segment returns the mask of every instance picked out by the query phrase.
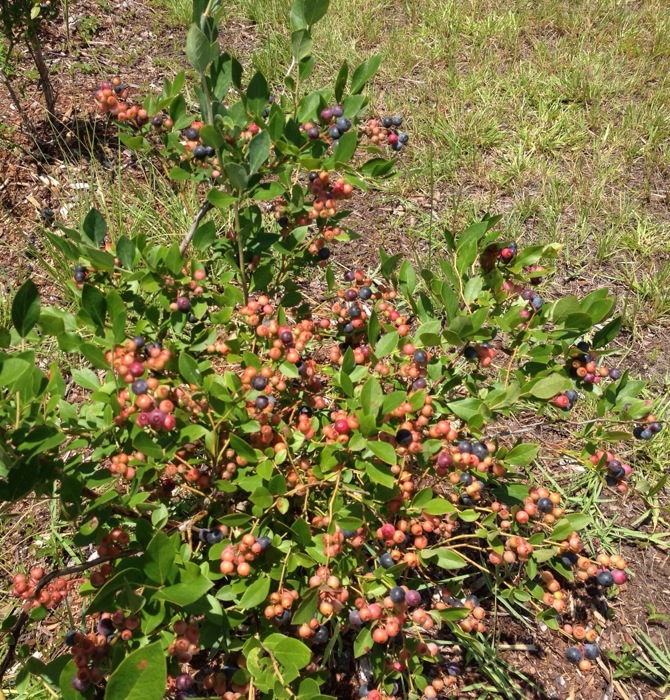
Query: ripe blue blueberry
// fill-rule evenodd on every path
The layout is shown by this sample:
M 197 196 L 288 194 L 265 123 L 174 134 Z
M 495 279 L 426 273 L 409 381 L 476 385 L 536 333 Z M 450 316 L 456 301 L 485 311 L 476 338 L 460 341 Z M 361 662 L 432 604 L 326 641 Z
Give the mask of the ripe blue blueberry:
M 583 656 L 581 651 L 578 647 L 572 646 L 567 649 L 565 653 L 565 657 L 570 663 L 577 664 L 582 660 Z
M 253 388 L 259 391 L 261 391 L 265 389 L 267 385 L 267 379 L 261 375 L 257 375 L 253 377 L 251 384 Z
M 319 138 L 320 136 L 320 132 L 318 128 L 316 127 L 312 127 L 307 130 L 307 134 L 310 139 L 315 140 Z
M 66 646 L 74 646 L 76 642 L 78 634 L 79 634 L 77 630 L 69 630 L 66 634 L 64 639 Z
M 148 389 L 148 384 L 146 380 L 142 379 L 136 379 L 131 386 L 131 390 L 134 394 L 138 395 L 145 394 Z
M 412 434 L 410 430 L 401 428 L 396 434 L 396 440 L 397 444 L 403 447 L 409 446 L 412 442 Z
M 550 513 L 553 509 L 554 505 L 550 499 L 545 497 L 546 498 L 540 498 L 537 502 L 537 508 L 540 512 L 545 513 Z
M 398 134 L 398 139 L 399 143 L 404 144 L 408 143 L 409 139 L 409 135 L 405 132 L 402 132 Z
M 600 654 L 599 647 L 594 643 L 585 643 L 584 646 L 584 656 L 586 659 L 593 660 L 597 658 Z
M 344 108 L 340 105 L 336 105 L 331 108 L 331 109 L 333 117 L 337 118 L 342 117 L 344 113 Z
M 351 625 L 357 626 L 361 626 L 363 623 L 358 610 L 353 609 L 349 611 L 349 621 Z
M 380 556 L 379 561 L 380 565 L 384 568 L 389 568 L 394 566 L 394 561 L 390 553 L 386 552 Z
M 257 397 L 255 401 L 255 405 L 257 409 L 262 411 L 263 410 L 269 405 L 269 401 L 268 397 L 262 395 L 262 396 Z
M 337 126 L 331 126 L 328 132 L 331 139 L 337 140 L 339 139 L 341 135 L 340 131 Z
M 400 127 L 402 125 L 403 121 L 402 117 L 399 115 L 394 115 L 391 119 L 391 124 L 396 127 Z
M 488 448 L 484 444 L 480 442 L 475 442 L 472 447 L 472 453 L 481 460 L 485 459 L 489 455 Z
M 386 128 L 390 128 L 393 124 L 392 118 L 388 116 L 382 118 L 382 126 Z
M 199 145 L 194 148 L 193 153 L 194 158 L 201 160 L 205 158 L 207 154 L 206 148 L 201 145 Z
M 270 546 L 272 542 L 271 538 L 268 536 L 262 536 L 257 539 L 257 541 L 260 546 L 262 551 L 263 551 L 267 550 Z
M 188 127 L 190 128 L 185 129 L 183 133 L 185 138 L 192 141 L 197 139 L 199 135 L 198 130 L 192 127 Z
M 372 294 L 372 292 L 370 288 L 366 286 L 362 287 L 358 290 L 359 297 L 363 300 L 367 300 L 371 298 Z
M 336 126 L 338 130 L 342 133 L 348 132 L 351 127 L 351 120 L 345 117 L 341 117 L 336 120 Z
M 394 586 L 389 592 L 389 596 L 394 603 L 401 603 L 405 600 L 406 594 L 404 589 L 400 586 Z
M 416 349 L 413 356 L 414 361 L 418 364 L 426 364 L 428 358 L 427 354 L 424 350 Z
M 326 260 L 330 257 L 331 253 L 330 249 L 326 247 L 324 247 L 319 250 L 317 255 L 320 260 Z
M 534 295 L 531 299 L 531 304 L 535 310 L 539 310 L 542 307 L 543 303 L 543 299 L 538 295 Z
M 618 380 L 622 375 L 622 371 L 617 368 L 613 368 L 609 370 L 608 374 L 609 378 L 613 379 L 614 380 Z
M 322 624 L 316 631 L 312 639 L 312 643 L 316 645 L 327 643 L 329 636 L 328 628 Z
M 472 453 L 472 446 L 470 442 L 464 440 L 458 442 L 457 447 L 458 451 L 462 453 Z
M 614 580 L 611 572 L 606 570 L 598 572 L 596 577 L 597 581 L 601 586 L 605 587 L 609 587 L 614 584 Z
M 206 536 L 206 540 L 208 544 L 213 545 L 218 543 L 223 540 L 223 532 L 218 528 L 210 530 Z

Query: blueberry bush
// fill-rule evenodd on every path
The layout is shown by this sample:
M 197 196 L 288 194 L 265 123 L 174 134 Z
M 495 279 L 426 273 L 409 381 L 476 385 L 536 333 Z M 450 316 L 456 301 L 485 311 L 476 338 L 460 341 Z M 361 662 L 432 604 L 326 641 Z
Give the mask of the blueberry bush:
M 375 269 L 338 269 L 333 261 L 356 233 L 347 227 L 347 203 L 394 174 L 394 158 L 410 141 L 400 116 L 367 117 L 366 85 L 380 65 L 376 56 L 353 68 L 343 63 L 330 87 L 306 93 L 303 87 L 313 73 L 312 29 L 328 10 L 328 0 L 294 0 L 290 14 L 293 61 L 283 85 L 273 93 L 261 72 L 246 79 L 236 58 L 219 50 L 220 1 L 195 0 L 185 51 L 195 77 L 187 94 L 185 73 L 166 81 L 162 93 L 135 104 L 120 76 L 103 81 L 93 99 L 99 112 L 117 122 L 121 140 L 144 156 L 165 163 L 176 188 L 192 188 L 203 202 L 188 232 L 170 245 L 157 245 L 145 235 L 122 236 L 93 208 L 79 227 L 44 231 L 54 251 L 72 265 L 68 307 L 44 306 L 35 283 L 28 278 L 13 299 L 10 324 L 0 330 L 0 499 L 15 503 L 30 493 L 57 494 L 75 546 L 97 552 L 81 565 L 49 571 L 37 566 L 15 574 L 12 591 L 21 606 L 1 624 L 9 642 L 0 677 L 18 657 L 24 674 L 38 674 L 65 698 L 153 699 L 198 697 L 243 698 L 436 698 L 457 693 L 467 664 L 486 664 L 484 639 L 493 631 L 497 608 L 521 610 L 573 641 L 565 656 L 586 674 L 600 653 L 597 629 L 569 625 L 563 618 L 572 584 L 587 581 L 610 594 L 628 578 L 622 556 L 588 547 L 579 533 L 591 522 L 588 512 L 570 512 L 558 491 L 539 483 L 528 468 L 544 454 L 514 419 L 568 421 L 573 405 L 588 396 L 597 413 L 584 424 L 575 455 L 593 481 L 616 494 L 627 491 L 632 466 L 614 452 L 617 441 L 652 438 L 663 426 L 640 396 L 645 384 L 605 362 L 621 323 L 607 290 L 545 302 L 541 284 L 551 275 L 557 244 L 525 247 L 501 239 L 497 217 L 487 216 L 456 235 L 444 229 L 441 248 L 427 267 L 381 250 Z M 63 620 L 66 653 L 45 662 L 27 657 L 19 635 L 47 615 Z

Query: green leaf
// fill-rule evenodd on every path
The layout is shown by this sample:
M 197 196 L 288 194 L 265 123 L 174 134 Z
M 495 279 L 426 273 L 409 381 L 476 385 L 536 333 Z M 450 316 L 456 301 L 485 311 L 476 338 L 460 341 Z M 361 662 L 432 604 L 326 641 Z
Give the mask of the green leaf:
M 394 447 L 389 443 L 378 441 L 369 441 L 366 446 L 377 457 L 387 464 L 394 465 L 397 463 L 397 454 Z
M 354 655 L 356 659 L 370 652 L 374 645 L 372 637 L 372 626 L 364 626 L 357 636 L 354 642 Z
M 107 305 L 104 295 L 95 287 L 85 283 L 82 292 L 82 307 L 87 313 L 94 325 L 100 330 L 104 329 Z
M 248 148 L 248 153 L 250 172 L 252 174 L 256 173 L 263 164 L 268 158 L 270 154 L 271 144 L 271 140 L 267 131 L 260 131 L 250 140 Z
M 375 55 L 362 63 L 356 68 L 352 76 L 350 91 L 352 95 L 360 93 L 363 89 L 365 85 L 376 73 L 381 63 L 381 55 Z
M 348 64 L 346 60 L 344 60 L 341 66 L 339 71 L 335 82 L 334 95 L 335 101 L 339 103 L 342 99 L 348 78 Z
M 527 466 L 534 460 L 538 453 L 540 448 L 539 445 L 533 444 L 517 444 L 504 458 L 505 463 L 517 466 Z
M 310 622 L 316 612 L 319 603 L 318 588 L 309 588 L 300 602 L 291 620 L 291 624 L 295 625 L 299 625 Z
M 160 590 L 155 594 L 154 598 L 165 600 L 181 607 L 190 605 L 202 599 L 213 585 L 213 582 L 204 575 L 200 575 L 187 581 L 169 586 Z
M 36 286 L 30 278 L 19 289 L 12 303 L 11 310 L 11 316 L 12 322 L 20 337 L 25 338 L 38 321 L 40 316 L 40 300 L 39 293 Z
M 176 543 L 162 531 L 158 531 L 154 536 L 146 549 L 144 559 L 144 571 L 151 580 L 163 585 L 168 579 L 170 572 L 173 568 L 177 551 Z
M 304 0 L 303 4 L 303 14 L 304 20 L 307 26 L 311 26 L 324 17 L 328 10 L 330 0 Z
M 263 646 L 270 651 L 279 663 L 286 668 L 299 670 L 305 667 L 310 663 L 312 656 L 310 649 L 302 642 L 298 640 L 279 633 L 275 633 L 270 635 L 262 641 Z
M 365 467 L 365 472 L 372 482 L 379 484 L 388 488 L 392 488 L 395 484 L 395 477 L 387 467 L 383 467 L 373 462 L 368 462 Z
M 269 594 L 271 586 L 271 582 L 270 578 L 262 577 L 251 583 L 244 593 L 238 605 L 239 610 L 246 610 L 254 608 L 258 606 L 265 601 Z
M 384 394 L 379 380 L 375 377 L 370 377 L 364 384 L 360 394 L 361 407 L 364 414 L 377 415 L 384 399 Z
M 124 235 L 122 235 L 117 242 L 116 247 L 116 256 L 118 257 L 122 267 L 129 270 L 133 269 L 134 262 L 136 251 L 135 245 L 129 238 Z
M 607 324 L 597 331 L 593 337 L 592 344 L 594 348 L 599 348 L 608 345 L 618 334 L 622 324 L 622 319 L 620 316 L 612 319 Z
M 237 454 L 239 456 L 251 463 L 255 464 L 258 461 L 255 450 L 244 440 L 233 434 L 230 434 L 230 446 Z
M 93 208 L 87 213 L 82 225 L 83 232 L 96 246 L 100 246 L 104 241 L 107 230 L 107 226 L 103 216 L 97 209 Z
M 537 398 L 544 399 L 552 398 L 561 392 L 572 387 L 572 381 L 568 378 L 558 373 L 554 373 L 537 381 L 527 390 L 521 392 L 524 394 L 528 393 Z
M 224 166 L 225 173 L 234 189 L 238 190 L 240 192 L 246 189 L 248 182 L 248 174 L 246 170 L 242 165 L 235 163 L 229 163 Z
M 581 513 L 573 513 L 559 520 L 556 524 L 551 534 L 551 539 L 559 542 L 569 538 L 573 532 L 578 532 L 587 526 L 592 522 L 592 518 L 588 515 Z
M 212 54 L 212 46 L 204 33 L 197 24 L 193 23 L 189 29 L 186 42 L 186 55 L 189 62 L 194 69 L 200 74 L 204 74 L 213 57 Z
M 291 38 L 292 52 L 293 56 L 297 61 L 301 61 L 304 58 L 309 55 L 311 51 L 312 41 L 310 33 L 306 28 L 293 32 Z
M 182 351 L 179 356 L 178 365 L 179 371 L 182 376 L 189 384 L 200 385 L 202 378 L 201 372 L 195 359 L 185 351 Z
M 387 333 L 379 339 L 374 348 L 374 353 L 377 359 L 381 359 L 394 351 L 398 345 L 399 335 L 397 331 L 392 331 Z
M 447 570 L 455 570 L 465 567 L 467 563 L 460 554 L 450 549 L 444 548 L 439 548 L 430 550 L 422 550 L 419 557 L 424 560 L 430 560 L 435 559 L 438 567 Z
M 443 498 L 433 498 L 422 508 L 424 512 L 429 515 L 443 515 L 449 513 L 457 512 L 457 508 L 449 501 Z
M 236 197 L 217 189 L 210 189 L 206 198 L 208 202 L 217 208 L 222 209 L 226 209 L 233 205 L 237 199 Z
M 333 156 L 335 163 L 344 164 L 350 161 L 354 154 L 355 154 L 358 142 L 358 135 L 356 131 L 352 130 L 341 136 L 335 149 L 334 148 Z
M 130 653 L 119 665 L 111 675 L 105 690 L 105 700 L 162 700 L 167 679 L 167 665 L 161 642 L 155 642 Z
M 270 91 L 266 78 L 259 70 L 254 75 L 249 83 L 246 93 L 247 101 L 247 108 L 254 114 L 261 115 L 267 105 Z

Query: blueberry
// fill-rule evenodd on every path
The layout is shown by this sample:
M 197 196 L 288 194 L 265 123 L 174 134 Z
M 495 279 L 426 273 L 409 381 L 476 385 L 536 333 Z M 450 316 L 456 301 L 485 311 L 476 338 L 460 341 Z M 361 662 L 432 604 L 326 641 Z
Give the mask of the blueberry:
M 526 301 L 530 301 L 534 295 L 534 293 L 531 289 L 525 288 L 521 293 L 521 297 Z
M 191 303 L 189 297 L 181 296 L 177 298 L 176 304 L 179 311 L 185 313 L 191 310 Z
M 453 464 L 453 459 L 450 453 L 446 451 L 441 451 L 437 457 L 437 463 L 440 468 L 450 468 Z
M 263 410 L 269 405 L 269 401 L 268 397 L 262 395 L 258 397 L 257 397 L 255 401 L 255 405 L 257 409 L 262 411 Z
M 355 626 L 361 626 L 363 623 L 358 610 L 354 609 L 349 611 L 349 623 Z
M 322 121 L 326 123 L 327 123 L 333 118 L 333 114 L 332 109 L 328 108 L 326 108 L 321 111 L 320 116 Z
M 342 330 L 345 335 L 349 335 L 353 333 L 355 329 L 354 330 L 354 326 L 350 323 L 346 323 L 343 327 Z
M 457 676 L 461 674 L 462 670 L 460 664 L 456 662 L 449 662 L 446 668 L 447 674 L 451 676 Z
M 408 590 L 405 594 L 405 601 L 409 607 L 414 607 L 418 606 L 421 602 L 421 596 L 419 592 L 415 590 Z
M 80 679 L 78 676 L 74 676 L 71 683 L 73 689 L 79 692 L 84 692 L 88 689 L 89 685 L 89 681 Z
M 393 143 L 391 146 L 392 150 L 397 151 L 398 151 L 402 150 L 403 146 L 403 144 L 398 141 L 398 142 Z
M 600 654 L 599 647 L 594 643 L 585 643 L 584 646 L 584 656 L 586 659 L 593 660 L 597 658 Z
M 50 222 L 54 220 L 55 216 L 55 212 L 50 207 L 45 207 L 40 213 L 40 217 L 46 222 Z
M 330 127 L 328 133 L 331 138 L 335 140 L 339 139 L 341 135 L 340 131 L 337 126 L 332 126 L 334 127 Z
M 356 533 L 356 531 L 341 529 L 341 533 L 345 540 L 351 539 Z
M 342 117 L 344 113 L 344 108 L 340 105 L 336 105 L 331 108 L 331 109 L 333 117 L 337 118 Z
M 283 625 L 289 623 L 292 617 L 292 614 L 290 610 L 284 610 L 281 614 L 275 617 L 278 624 Z
M 582 342 L 577 343 L 577 347 L 580 351 L 584 353 L 588 353 L 590 350 L 590 345 L 589 343 L 585 341 L 580 341 Z
M 86 279 L 86 274 L 87 273 L 78 271 L 74 273 L 73 277 L 75 282 L 78 283 L 83 283 Z
M 131 388 L 132 392 L 137 395 L 145 394 L 148 389 L 148 384 L 146 380 L 142 379 L 137 379 L 132 383 Z
M 201 145 L 199 145 L 194 148 L 193 153 L 194 158 L 201 160 L 205 158 L 207 153 L 205 147 Z
M 640 439 L 647 440 L 651 439 L 653 437 L 653 433 L 651 429 L 647 428 L 644 428 L 640 433 Z
M 421 378 L 418 378 L 413 382 L 412 387 L 414 390 L 418 390 L 425 389 L 427 386 L 427 381 L 423 378 L 419 377 Z
M 206 536 L 206 540 L 208 544 L 213 545 L 217 544 L 223 540 L 223 534 L 221 530 L 217 528 L 210 530 Z
M 457 447 L 458 451 L 462 453 L 472 453 L 472 445 L 467 441 L 463 440 L 458 442 Z
M 317 255 L 320 260 L 326 260 L 330 257 L 331 253 L 330 249 L 326 247 L 322 247 L 318 252 Z
M 358 290 L 359 297 L 363 300 L 367 300 L 371 298 L 372 294 L 372 292 L 370 288 L 366 286 L 362 287 Z
M 471 474 L 465 472 L 460 475 L 460 482 L 466 485 L 467 486 L 471 485 L 474 480 L 474 479 Z
M 184 673 L 177 676 L 175 680 L 175 686 L 178 691 L 183 691 L 187 690 L 191 687 L 192 683 L 192 679 L 190 675 Z
M 565 395 L 571 403 L 573 403 L 577 401 L 579 397 L 578 392 L 574 390 L 570 389 L 565 392 Z
M 313 416 L 313 412 L 310 406 L 304 404 L 303 403 L 298 410 L 298 415 L 305 415 L 309 417 Z
M 185 138 L 188 140 L 192 141 L 198 139 L 199 134 L 198 130 L 192 127 L 188 127 L 190 128 L 185 129 L 183 133 Z
M 337 148 L 338 144 L 339 146 L 339 141 L 338 139 L 334 139 L 331 144 L 332 149 Z
M 310 139 L 315 140 L 319 138 L 320 136 L 320 130 L 316 127 L 312 127 L 306 131 L 307 135 Z
M 391 124 L 396 127 L 400 127 L 401 126 L 403 122 L 403 118 L 399 115 L 394 115 L 391 119 Z
M 577 664 L 582 660 L 583 656 L 581 651 L 578 647 L 572 646 L 567 649 L 565 653 L 565 657 L 570 663 Z
M 315 171 L 311 171 L 313 172 L 310 172 L 308 178 L 310 182 L 314 182 L 319 177 L 319 173 Z
M 69 630 L 65 635 L 64 641 L 67 646 L 74 646 L 76 642 L 77 637 L 79 633 L 77 630 Z
M 395 437 L 397 444 L 403 447 L 409 446 L 412 442 L 412 434 L 410 430 L 406 429 L 401 429 L 397 431 L 397 432 Z
M 346 291 L 344 295 L 344 296 L 347 301 L 354 301 L 358 296 L 358 290 L 352 288 L 347 290 Z
M 534 309 L 538 310 L 542 307 L 543 303 L 543 302 L 542 298 L 538 295 L 534 295 L 530 301 Z
M 291 344 L 293 341 L 293 335 L 291 331 L 290 330 L 286 330 L 281 332 L 279 337 L 283 344 L 286 345 Z
M 659 422 L 652 422 L 647 425 L 647 429 L 649 430 L 654 434 L 661 432 L 662 428 L 662 424 Z
M 324 644 L 328 641 L 329 635 L 328 629 L 325 625 L 320 625 L 316 631 L 312 639 L 312 643 L 316 645 Z
M 464 353 L 464 357 L 469 360 L 473 360 L 477 358 L 477 351 L 475 347 L 469 346 L 465 348 Z
M 210 146 L 206 146 L 205 149 L 205 156 L 208 157 L 212 157 L 214 156 L 216 152 L 214 148 Z
M 400 586 L 394 586 L 389 592 L 389 596 L 394 603 L 401 603 L 405 600 L 406 594 L 404 589 Z
M 399 132 L 398 139 L 399 143 L 404 144 L 408 143 L 409 139 L 409 135 L 405 132 L 401 132 L 400 134 Z
M 617 368 L 613 368 L 609 370 L 608 374 L 609 378 L 613 379 L 614 380 L 618 380 L 622 375 L 622 371 Z
M 414 361 L 418 364 L 426 364 L 428 358 L 427 353 L 423 350 L 417 349 L 419 350 L 415 350 L 413 357 Z
M 352 306 L 348 311 L 350 317 L 353 318 L 359 318 L 362 314 L 362 313 L 361 309 L 357 306 Z
M 365 684 L 360 686 L 358 691 L 359 697 L 367 697 L 369 694 L 369 690 L 370 690 L 368 685 Z
M 258 544 L 261 546 L 261 550 L 264 551 L 268 549 L 271 545 L 272 541 L 270 537 L 268 536 L 262 536 L 257 539 Z
M 488 448 L 484 444 L 480 442 L 475 442 L 472 447 L 472 453 L 481 460 L 486 459 L 489 455 Z
M 537 502 L 537 508 L 540 512 L 545 513 L 549 513 L 553 511 L 554 505 L 550 499 L 545 497 L 546 498 L 540 498 Z
M 387 128 L 391 127 L 393 123 L 392 118 L 387 116 L 387 117 L 382 118 L 382 126 L 386 128 Z
M 144 337 L 140 336 L 134 336 L 132 340 L 135 344 L 138 349 L 144 346 L 145 342 L 145 341 Z
M 205 528 L 201 528 L 198 532 L 198 538 L 200 542 L 206 543 L 207 541 L 207 535 L 209 534 L 209 530 Z
M 164 122 L 163 116 L 159 114 L 152 118 L 152 125 L 155 127 L 161 127 L 163 124 L 163 120 Z
M 98 634 L 105 636 L 114 633 L 114 626 L 110 618 L 104 618 L 99 620 L 96 627 Z
M 561 561 L 566 567 L 570 567 L 574 565 L 578 560 L 578 556 L 573 552 L 567 552 L 561 556 Z
M 251 384 L 255 390 L 261 391 L 265 389 L 267 385 L 267 379 L 261 375 L 257 375 L 253 377 Z
M 601 586 L 605 587 L 609 587 L 614 584 L 614 580 L 611 572 L 606 570 L 598 572 L 596 577 L 597 581 Z
M 341 117 L 336 120 L 336 126 L 338 130 L 342 133 L 348 132 L 351 127 L 351 120 L 345 117 Z
M 384 568 L 391 568 L 395 563 L 390 553 L 386 552 L 380 556 L 379 561 L 380 565 Z

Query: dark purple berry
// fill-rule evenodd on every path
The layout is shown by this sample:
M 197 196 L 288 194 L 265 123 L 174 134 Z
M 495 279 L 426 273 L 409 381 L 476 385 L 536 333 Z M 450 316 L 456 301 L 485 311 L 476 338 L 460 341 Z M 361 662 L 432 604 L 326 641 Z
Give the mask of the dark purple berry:
M 405 594 L 405 601 L 409 607 L 415 607 L 421 604 L 421 596 L 418 591 L 412 590 L 408 590 Z
M 190 311 L 191 307 L 191 303 L 189 298 L 184 296 L 180 296 L 177 300 L 177 306 L 178 310 L 184 313 Z
M 188 127 L 190 128 L 185 129 L 183 133 L 184 133 L 184 137 L 188 140 L 193 141 L 199 138 L 199 134 L 198 130 L 192 127 Z
M 267 385 L 267 379 L 261 375 L 257 375 L 253 377 L 251 384 L 255 390 L 261 391 L 265 389 Z
M 409 446 L 412 442 L 412 434 L 410 430 L 406 429 L 401 429 L 397 431 L 397 432 L 395 437 L 397 444 L 403 447 Z
M 417 349 L 414 353 L 413 358 L 416 363 L 421 365 L 426 364 L 428 358 L 427 353 L 423 350 Z
M 577 664 L 582 660 L 583 656 L 581 651 L 577 646 L 572 646 L 567 649 L 565 653 L 565 657 L 570 663 Z
M 597 581 L 601 586 L 605 587 L 609 587 L 614 584 L 614 580 L 611 572 L 607 570 L 603 570 L 598 573 L 596 577 Z

